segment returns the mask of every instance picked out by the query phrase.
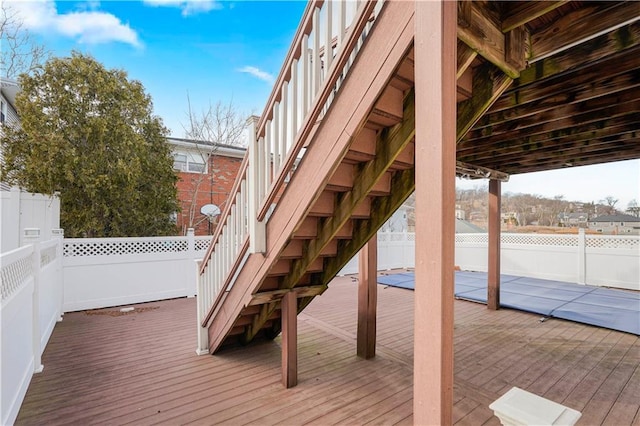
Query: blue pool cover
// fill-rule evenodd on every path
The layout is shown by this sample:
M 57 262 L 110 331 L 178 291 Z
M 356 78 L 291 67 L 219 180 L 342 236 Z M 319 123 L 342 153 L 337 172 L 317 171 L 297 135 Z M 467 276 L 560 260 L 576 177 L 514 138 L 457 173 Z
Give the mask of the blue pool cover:
M 640 293 L 635 292 L 524 277 L 501 275 L 500 298 L 500 306 L 539 314 L 549 317 L 554 317 L 612 329 L 640 335 Z M 487 303 L 487 274 L 482 272 L 456 271 L 455 276 L 455 298 Z M 415 285 L 415 276 L 413 272 L 379 276 L 378 283 L 413 290 Z

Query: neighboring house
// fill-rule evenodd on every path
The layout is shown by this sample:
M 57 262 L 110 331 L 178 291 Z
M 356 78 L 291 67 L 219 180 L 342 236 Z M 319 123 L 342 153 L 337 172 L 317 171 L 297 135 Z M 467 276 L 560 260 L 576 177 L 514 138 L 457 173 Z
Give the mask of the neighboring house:
M 16 81 L 0 77 L 0 133 L 1 135 L 3 126 L 19 123 L 19 118 L 15 106 L 15 102 L 16 96 L 19 91 L 19 87 Z M 10 190 L 10 186 L 4 182 L 0 182 L 0 190 L 6 191 Z M 0 164 L 3 160 L 3 154 L 0 148 Z
M 486 233 L 486 230 L 470 222 L 462 219 L 457 218 L 455 224 L 455 234 L 462 233 Z
M 211 235 L 215 230 L 218 216 L 201 213 L 203 206 L 210 205 L 216 206 L 220 211 L 224 210 L 244 156 L 246 149 L 242 147 L 217 144 L 207 141 L 201 141 L 169 137 L 167 140 L 173 152 L 174 166 L 179 178 L 177 185 L 178 195 L 181 211 L 177 213 L 176 222 L 181 234 L 186 233 L 186 228 L 193 227 L 196 235 Z
M 16 81 L 4 78 L 0 78 L 0 125 L 5 125 L 20 122 L 16 111 L 15 102 L 16 96 L 19 91 L 19 87 Z
M 380 232 L 407 232 L 409 225 L 407 212 L 410 207 L 403 205 L 395 211 L 385 224 L 381 227 Z
M 501 220 L 502 224 L 507 224 L 514 225 L 518 224 L 518 213 L 513 211 L 509 211 L 511 212 L 502 212 L 501 215 Z
M 588 221 L 588 213 L 582 212 L 573 212 L 571 213 L 561 213 L 558 215 L 558 219 L 561 226 L 566 227 L 575 227 L 586 228 Z
M 619 235 L 631 234 L 640 235 L 640 218 L 631 215 L 623 214 L 617 214 L 611 215 L 600 216 L 590 219 L 588 223 L 588 228 L 602 234 L 621 234 Z

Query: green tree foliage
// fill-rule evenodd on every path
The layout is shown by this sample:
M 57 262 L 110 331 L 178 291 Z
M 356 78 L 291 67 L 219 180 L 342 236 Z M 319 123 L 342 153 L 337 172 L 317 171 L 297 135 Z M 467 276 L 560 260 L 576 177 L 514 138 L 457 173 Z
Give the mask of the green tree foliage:
M 0 140 L 3 153 L 2 180 L 22 187 L 29 191 L 50 194 L 60 191 L 61 207 L 61 224 L 68 237 L 101 237 L 167 235 L 175 233 L 175 226 L 170 217 L 178 208 L 172 159 L 166 139 L 167 131 L 160 119 L 152 114 L 152 102 L 140 82 L 128 79 L 123 70 L 109 70 L 89 56 L 74 52 L 71 57 L 49 59 L 43 68 L 30 75 L 23 74 L 19 80 L 21 91 L 15 101 L 22 125 L 15 128 L 6 128 Z

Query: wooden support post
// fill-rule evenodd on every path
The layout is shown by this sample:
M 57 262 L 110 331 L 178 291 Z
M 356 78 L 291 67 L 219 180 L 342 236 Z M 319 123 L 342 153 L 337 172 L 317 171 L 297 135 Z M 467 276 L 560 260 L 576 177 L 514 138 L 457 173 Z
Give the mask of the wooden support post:
M 488 203 L 489 207 L 488 228 L 488 286 L 487 305 L 488 309 L 493 310 L 499 309 L 500 303 L 500 258 L 501 206 L 501 181 L 493 179 L 489 181 L 489 198 Z
M 281 304 L 282 314 L 281 312 L 282 344 L 282 380 L 283 384 L 287 389 L 297 385 L 297 296 L 295 292 L 291 291 L 285 294 L 282 299 Z
M 357 356 L 365 359 L 369 359 L 375 357 L 376 337 L 377 286 L 377 235 L 375 234 L 361 250 L 359 256 L 358 310 L 357 341 Z
M 414 344 L 414 423 L 424 425 L 452 425 L 453 387 L 453 307 L 455 207 L 456 125 L 456 60 L 457 2 L 429 2 L 415 1 L 415 91 L 416 121 L 415 159 L 416 181 L 416 246 Z

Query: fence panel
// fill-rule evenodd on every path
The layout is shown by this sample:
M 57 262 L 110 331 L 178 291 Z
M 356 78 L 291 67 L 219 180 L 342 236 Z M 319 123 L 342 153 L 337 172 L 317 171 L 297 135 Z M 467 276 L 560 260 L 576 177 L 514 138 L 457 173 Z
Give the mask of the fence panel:
M 56 239 L 43 243 L 33 243 L 0 255 L 1 294 L 0 315 L 0 334 L 1 338 L 0 351 L 0 382 L 0 424 L 13 424 L 25 395 L 33 373 L 42 371 L 41 357 L 57 320 L 61 315 L 62 293 L 61 268 L 61 239 Z
M 640 290 L 640 236 L 576 235 L 514 234 L 501 234 L 501 272 L 507 274 L 585 284 L 621 288 L 635 290 Z M 456 234 L 456 264 L 464 270 L 487 271 L 487 234 Z
M 51 197 L 41 194 L 36 194 L 20 191 L 17 187 L 7 191 L 0 191 L 0 223 L 1 231 L 0 246 L 4 253 L 29 243 L 24 238 L 24 228 L 36 228 L 40 229 L 42 240 L 52 239 L 52 231 L 60 227 L 60 199 L 56 196 Z
M 206 250 L 211 237 L 195 237 L 191 234 L 185 237 L 111 238 L 85 239 L 64 239 L 64 312 L 146 302 L 179 297 L 194 296 L 196 292 L 195 279 L 188 278 L 194 273 L 194 261 L 200 259 Z

